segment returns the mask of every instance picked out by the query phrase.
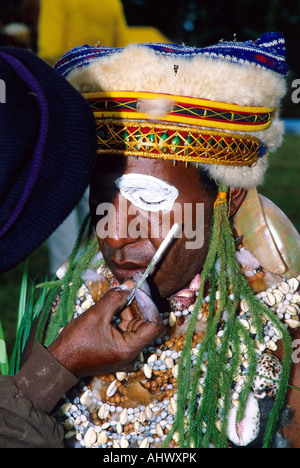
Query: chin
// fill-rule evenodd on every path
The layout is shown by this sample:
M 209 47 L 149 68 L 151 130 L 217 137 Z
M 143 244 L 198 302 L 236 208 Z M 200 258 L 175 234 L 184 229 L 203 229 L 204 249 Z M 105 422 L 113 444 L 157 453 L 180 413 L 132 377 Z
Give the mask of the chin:
M 186 284 L 178 284 L 178 281 L 175 282 L 170 282 L 169 278 L 164 280 L 157 277 L 153 277 L 153 282 L 161 298 L 167 298 L 175 294 L 182 289 L 186 288 Z M 178 280 L 178 276 L 177 279 Z

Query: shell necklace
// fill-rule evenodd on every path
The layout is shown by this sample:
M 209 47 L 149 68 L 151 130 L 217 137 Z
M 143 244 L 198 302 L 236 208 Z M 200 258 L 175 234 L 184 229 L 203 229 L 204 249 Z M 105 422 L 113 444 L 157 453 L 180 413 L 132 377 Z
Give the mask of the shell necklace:
M 132 371 L 98 376 L 82 381 L 67 394 L 55 415 L 65 428 L 65 443 L 66 447 L 107 448 L 159 448 L 170 430 L 176 414 L 177 404 L 176 381 L 180 356 L 184 343 L 184 335 L 190 315 L 194 308 L 201 278 L 198 274 L 188 288 L 171 297 L 170 302 L 170 311 L 164 313 L 163 318 L 166 328 L 165 336 L 154 342 L 141 353 Z M 242 421 L 237 425 L 236 417 L 239 398 L 248 366 L 246 343 L 240 338 L 241 362 L 238 375 L 234 378 L 232 394 L 232 405 L 229 416 L 228 435 L 229 444 L 244 446 L 256 439 L 260 429 L 260 421 L 259 400 L 276 395 L 281 369 L 281 362 L 273 353 L 277 348 L 277 343 L 281 338 L 279 330 L 266 318 L 264 329 L 264 344 L 259 344 L 256 338 L 256 331 L 252 323 L 247 304 L 241 299 L 239 306 L 238 319 L 252 333 L 257 353 L 257 372 Z M 288 280 L 280 278 L 264 291 L 255 294 L 266 305 L 273 308 L 278 316 L 288 327 L 295 328 L 300 326 L 299 315 L 300 294 L 299 289 L 300 276 Z M 86 272 L 85 281 L 78 292 L 74 317 L 81 314 L 90 307 L 109 289 L 119 285 L 106 266 L 102 265 L 95 271 Z M 204 336 L 208 314 L 209 295 L 203 299 L 202 309 L 199 314 L 192 345 L 192 360 L 196 359 L 197 354 Z M 257 264 L 255 269 L 243 259 L 241 264 L 246 275 L 255 277 L 261 274 Z M 205 368 L 203 377 L 199 379 L 198 392 L 201 399 L 205 378 Z M 178 434 L 175 433 L 169 445 L 173 448 L 178 448 Z M 221 345 L 223 332 L 221 327 L 216 336 L 217 345 Z M 233 356 L 229 347 L 228 360 Z

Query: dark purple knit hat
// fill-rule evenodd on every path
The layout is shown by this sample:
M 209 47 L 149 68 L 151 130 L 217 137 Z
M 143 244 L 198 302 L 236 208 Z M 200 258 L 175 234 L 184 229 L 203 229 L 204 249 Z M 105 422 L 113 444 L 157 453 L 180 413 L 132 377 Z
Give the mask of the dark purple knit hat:
M 94 118 L 89 106 L 81 95 L 63 78 L 48 65 L 31 52 L 13 48 L 0 47 L 0 214 L 0 273 L 8 270 L 18 264 L 42 243 L 64 220 L 78 203 L 89 183 L 96 156 L 96 138 Z

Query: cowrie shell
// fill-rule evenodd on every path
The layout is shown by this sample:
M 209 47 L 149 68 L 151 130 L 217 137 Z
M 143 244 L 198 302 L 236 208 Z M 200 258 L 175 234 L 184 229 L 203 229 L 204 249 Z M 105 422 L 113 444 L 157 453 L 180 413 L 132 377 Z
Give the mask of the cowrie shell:
M 128 412 L 127 408 L 124 408 L 121 412 L 120 414 L 119 421 L 122 425 L 125 425 L 127 423 L 128 419 Z
M 148 364 L 152 362 L 156 362 L 158 358 L 156 354 L 152 354 L 148 359 L 147 362 Z
M 174 378 L 177 378 L 178 376 L 178 364 L 176 364 L 172 369 L 172 374 Z
M 90 427 L 87 431 L 84 437 L 84 440 L 86 447 L 90 447 L 94 445 L 96 443 L 97 437 L 96 433 L 93 427 Z
M 292 319 L 288 319 L 287 321 L 286 319 L 286 322 L 290 328 L 294 329 L 300 327 L 300 322 L 297 320 Z
M 121 437 L 120 445 L 122 449 L 123 447 L 124 449 L 129 447 L 129 442 L 124 435 L 123 437 Z
M 105 431 L 103 431 L 99 433 L 97 438 L 97 442 L 99 445 L 106 444 L 108 440 L 107 432 Z
M 109 410 L 106 409 L 106 405 L 104 404 L 99 408 L 98 415 L 99 419 L 102 420 L 106 419 L 107 418 L 109 414 Z
M 106 395 L 108 398 L 113 396 L 115 394 L 117 390 L 117 385 L 116 387 L 117 380 L 114 380 L 109 386 L 106 392 Z
M 295 278 L 290 278 L 289 280 L 288 278 L 288 283 L 292 290 L 295 291 L 298 289 L 299 285 L 299 281 Z
M 285 294 L 286 294 L 290 291 L 290 287 L 289 284 L 283 281 L 279 286 L 278 289 L 284 293 Z
M 295 316 L 293 315 L 298 315 L 299 313 L 299 308 L 294 304 L 289 304 L 291 305 L 286 305 L 285 308 L 286 312 L 290 313 L 288 314 Z
M 89 397 L 90 390 L 88 390 L 84 392 L 80 398 L 80 402 L 82 405 L 89 406 L 92 402 L 92 400 L 90 396 Z
M 268 292 L 267 293 L 265 298 L 265 302 L 270 306 L 274 306 L 276 303 L 276 299 L 274 295 L 272 293 Z
M 250 326 L 249 322 L 247 320 L 241 319 L 240 322 L 248 331 L 250 327 Z
M 171 312 L 169 318 L 169 323 L 170 327 L 172 327 L 176 324 L 177 320 L 177 318 L 174 313 L 175 312 Z
M 166 367 L 169 369 L 172 369 L 174 366 L 174 361 L 171 357 L 167 357 L 165 360 Z
M 273 351 L 275 351 L 279 348 L 278 347 L 274 341 L 273 340 L 269 340 L 267 344 L 267 348 Z
M 117 372 L 116 375 L 118 381 L 123 381 L 126 377 L 127 376 L 126 372 Z
M 161 425 L 158 423 L 156 426 L 156 434 L 160 437 L 162 438 L 164 436 L 164 432 Z
M 152 375 L 152 369 L 148 366 L 150 365 L 145 364 L 144 367 L 144 373 L 146 377 L 146 378 L 150 379 Z
M 249 311 L 249 307 L 245 300 L 243 298 L 240 302 L 240 306 L 242 311 L 246 312 Z
M 294 293 L 290 302 L 294 304 L 300 304 L 300 295 L 299 293 L 295 293 L 295 295 Z
M 141 411 L 139 415 L 139 420 L 141 423 L 145 422 L 146 418 L 145 412 L 143 411 Z
M 140 447 L 141 448 L 149 448 L 149 444 L 150 446 L 148 438 L 146 438 L 141 442 Z
M 151 409 L 148 405 L 147 407 L 146 405 L 145 412 L 146 419 L 150 419 L 152 418 L 152 414 L 153 414 Z

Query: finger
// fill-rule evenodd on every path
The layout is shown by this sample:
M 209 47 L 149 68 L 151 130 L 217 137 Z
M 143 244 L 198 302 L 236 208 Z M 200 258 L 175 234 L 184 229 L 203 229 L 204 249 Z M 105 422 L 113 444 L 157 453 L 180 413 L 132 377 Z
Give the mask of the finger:
M 146 280 L 139 289 L 143 290 L 148 296 L 151 296 L 150 288 Z M 132 279 L 136 282 L 134 283 L 138 283 L 142 276 L 142 273 L 140 272 L 137 273 L 136 272 Z
M 126 331 L 132 332 L 131 331 L 135 332 L 142 323 L 144 323 L 144 320 L 139 318 L 136 318 L 128 322 L 125 332 Z
M 136 330 L 124 335 L 125 340 L 129 342 L 130 340 L 130 348 L 134 349 L 138 352 L 147 346 L 160 336 L 164 332 L 165 327 L 162 321 L 158 322 L 140 322 L 137 326 Z
M 136 303 L 139 311 L 147 322 L 161 322 L 161 318 L 158 310 L 155 304 L 151 298 L 144 291 L 140 289 L 136 289 L 135 291 Z
M 133 292 L 136 284 L 132 281 L 127 281 L 123 284 L 115 288 L 110 289 L 94 306 L 99 309 L 104 324 L 108 325 L 111 321 L 114 315 L 122 309 L 128 302 Z

